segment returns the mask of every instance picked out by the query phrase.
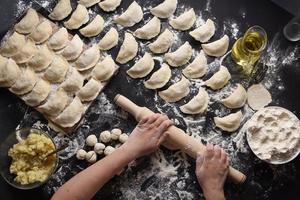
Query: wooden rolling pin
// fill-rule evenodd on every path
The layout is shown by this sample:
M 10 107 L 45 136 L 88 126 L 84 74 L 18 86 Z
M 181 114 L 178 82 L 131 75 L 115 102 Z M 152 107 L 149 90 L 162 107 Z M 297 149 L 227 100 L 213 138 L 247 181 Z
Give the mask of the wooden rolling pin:
M 174 150 L 180 150 L 186 153 L 191 157 L 196 158 L 197 152 L 203 153 L 205 147 L 201 141 L 194 138 L 188 135 L 182 130 L 173 125 L 168 130 L 169 134 L 166 141 L 163 145 L 169 149 Z M 116 104 L 126 111 L 130 113 L 134 116 L 137 121 L 140 121 L 142 117 L 148 116 L 155 113 L 145 107 L 141 107 L 137 105 L 131 101 L 127 98 L 119 94 L 117 94 L 114 100 Z M 245 181 L 246 177 L 243 173 L 229 166 L 229 171 L 228 176 L 230 180 L 237 184 L 241 184 Z

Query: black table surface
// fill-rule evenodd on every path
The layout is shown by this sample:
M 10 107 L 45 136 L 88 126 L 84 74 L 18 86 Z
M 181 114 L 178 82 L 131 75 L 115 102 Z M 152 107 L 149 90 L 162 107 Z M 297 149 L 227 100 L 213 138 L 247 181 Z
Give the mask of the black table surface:
M 185 2 L 197 11 L 203 11 L 206 16 L 210 16 L 210 12 L 221 24 L 224 18 L 231 18 L 239 22 L 240 26 L 240 30 L 246 30 L 249 26 L 257 24 L 265 28 L 271 41 L 277 32 L 277 34 L 281 49 L 285 49 L 295 47 L 298 43 L 292 43 L 286 40 L 282 35 L 282 28 L 293 16 L 270 1 L 266 0 L 231 0 L 211 1 L 211 9 L 208 14 L 204 9 L 206 1 L 197 1 L 189 0 Z M 253 163 L 252 172 L 248 172 L 249 178 L 245 184 L 238 186 L 228 184 L 226 188 L 231 194 L 229 199 L 297 199 L 300 180 L 300 160 L 298 156 L 295 160 L 288 164 L 286 169 L 294 169 L 285 173 L 289 175 L 289 178 L 282 177 L 276 178 L 276 175 L 272 174 L 272 167 L 265 163 L 259 162 Z M 3 141 L 9 133 L 13 131 L 22 121 L 27 110 L 26 105 L 17 97 L 5 89 L 0 89 L 0 141 Z M 300 79 L 300 59 L 293 64 L 297 67 L 283 67 L 280 73 L 282 83 L 285 89 L 274 96 L 278 99 L 277 104 L 291 110 L 300 118 L 300 95 L 299 91 Z M 125 70 L 121 68 L 119 74 L 115 76 L 104 91 L 108 98 L 112 101 L 113 97 L 118 93 L 123 94 L 139 104 L 149 106 L 153 108 L 153 102 L 146 99 L 153 99 L 154 91 L 145 91 L 143 95 L 137 94 L 135 88 L 139 86 L 133 82 L 129 84 L 124 84 L 126 80 Z M 7 184 L 0 177 L 0 199 L 10 200 L 14 199 L 49 199 L 51 195 L 41 188 L 28 191 L 17 190 Z M 0 39 L 14 23 L 18 0 L 0 0 Z M 108 185 L 100 195 L 97 195 L 97 199 L 124 199 L 121 195 L 117 194 L 111 195 L 112 191 L 111 186 L 113 183 Z M 264 191 L 267 193 L 261 193 L 260 189 L 269 188 L 265 184 L 274 184 L 270 191 Z M 131 1 L 124 0 L 120 7 L 125 8 Z M 246 17 L 243 19 L 238 11 L 242 11 L 246 13 Z M 253 183 L 254 179 L 262 184 L 256 187 Z M 134 123 L 131 118 L 129 122 L 128 127 L 133 127 Z M 181 199 L 180 197 L 174 198 L 165 197 L 161 199 Z M 189 182 L 196 184 L 195 177 L 192 177 L 193 181 Z M 195 193 L 201 193 L 200 189 L 196 189 Z M 32 118 L 43 118 L 38 115 Z M 111 52 L 114 57 L 117 52 Z M 101 113 L 96 116 L 91 117 L 101 117 Z M 259 170 L 261 172 L 256 174 L 255 170 Z M 142 4 L 147 1 L 138 1 Z M 105 126 L 105 124 L 101 124 L 97 126 Z M 24 0 L 25 4 L 28 1 Z

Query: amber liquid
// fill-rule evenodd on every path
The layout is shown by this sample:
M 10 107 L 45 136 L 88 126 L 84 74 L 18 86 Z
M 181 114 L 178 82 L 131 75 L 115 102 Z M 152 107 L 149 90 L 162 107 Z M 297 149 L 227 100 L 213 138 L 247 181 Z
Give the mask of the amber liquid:
M 260 58 L 262 50 L 265 46 L 267 41 L 267 37 L 258 32 L 252 31 L 254 32 L 247 32 L 243 38 L 239 38 L 235 43 L 233 46 L 231 55 L 232 55 L 233 60 L 240 66 L 241 66 L 243 72 L 248 75 L 251 75 L 253 71 L 253 68 L 258 59 Z

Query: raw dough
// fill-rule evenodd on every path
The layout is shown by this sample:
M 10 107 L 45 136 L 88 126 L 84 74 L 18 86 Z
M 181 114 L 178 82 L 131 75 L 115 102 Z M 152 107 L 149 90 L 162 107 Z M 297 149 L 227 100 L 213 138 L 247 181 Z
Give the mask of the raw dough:
M 179 16 L 174 19 L 170 19 L 169 24 L 175 29 L 183 31 L 186 30 L 190 29 L 194 24 L 196 20 L 196 16 L 193 8 L 191 8 L 191 9 L 183 13 Z
M 62 20 L 69 16 L 72 11 L 72 9 L 71 5 L 70 0 L 59 0 L 59 1 L 53 9 L 49 16 L 50 19 L 55 20 Z
M 125 143 L 128 139 L 129 138 L 127 134 L 124 133 L 119 136 L 119 140 L 121 143 Z
M 143 17 L 143 12 L 141 6 L 135 1 L 133 1 L 124 13 L 123 13 L 119 16 L 114 19 L 117 23 L 125 27 L 130 27 L 141 21 Z
M 130 77 L 135 78 L 142 78 L 146 76 L 153 70 L 154 66 L 154 61 L 152 57 L 149 53 L 146 52 L 143 57 L 136 62 L 128 71 L 127 69 L 127 73 Z
M 104 155 L 107 156 L 114 152 L 115 150 L 115 148 L 111 146 L 107 146 L 104 151 Z
M 111 141 L 111 133 L 110 132 L 106 130 L 106 131 L 101 132 L 99 138 L 101 142 L 107 143 Z
M 205 55 L 203 51 L 201 50 L 200 54 L 193 60 L 193 62 L 188 65 L 182 72 L 187 78 L 193 78 L 191 79 L 200 78 L 206 74 L 207 68 L 207 60 Z
M 229 46 L 229 37 L 226 35 L 225 35 L 220 39 L 210 43 L 204 44 L 201 45 L 202 48 L 207 55 L 217 57 L 223 56 L 227 51 Z
M 189 33 L 194 39 L 201 42 L 202 43 L 206 42 L 214 35 L 215 31 L 215 26 L 213 21 L 209 19 L 206 22 L 206 23 L 190 32 Z
M 87 162 L 91 163 L 95 163 L 97 160 L 97 155 L 94 151 L 90 151 L 86 153 L 86 157 L 85 158 Z
M 148 80 L 144 82 L 145 87 L 149 89 L 156 89 L 161 88 L 166 85 L 169 80 L 171 77 L 171 70 L 169 66 L 167 64 L 163 63 L 159 70 L 158 70 L 152 74 L 152 75 Z
M 161 23 L 159 19 L 158 18 L 154 16 L 153 18 L 142 27 L 136 30 L 133 34 L 136 37 L 140 39 L 149 40 L 157 36 L 160 32 L 161 27 Z
M 122 130 L 118 128 L 115 128 L 111 130 L 111 139 L 114 140 L 118 140 L 120 135 L 122 134 Z
M 254 84 L 256 85 L 252 85 L 247 91 L 247 101 L 250 107 L 254 110 L 258 110 L 266 106 L 273 101 L 271 95 L 267 89 L 261 84 Z
M 120 48 L 119 52 L 117 56 L 116 61 L 121 64 L 124 64 L 131 60 L 137 55 L 138 49 L 138 44 L 135 39 L 131 33 L 125 32 L 125 35 L 123 43 Z
M 82 25 L 86 24 L 89 20 L 89 15 L 87 10 L 86 7 L 80 4 L 78 4 L 76 9 L 74 11 L 71 16 L 68 20 L 64 22 L 64 26 L 68 29 L 77 29 L 81 27 Z
M 104 22 L 103 18 L 99 15 L 95 15 L 97 16 L 86 26 L 80 29 L 79 31 L 82 35 L 86 37 L 90 37 L 97 36 L 99 34 L 100 34 L 104 27 Z
M 107 12 L 115 11 L 120 4 L 121 4 L 121 0 L 104 0 L 102 1 L 98 4 L 102 10 L 106 11 Z
M 200 88 L 197 95 L 194 97 L 187 103 L 181 106 L 180 105 L 180 109 L 183 113 L 188 114 L 200 114 L 204 113 L 207 109 L 209 101 L 209 97 L 207 92 L 202 88 Z
M 161 53 L 165 53 L 171 46 L 174 40 L 174 38 L 173 34 L 169 29 L 165 29 L 165 31 L 158 36 L 156 40 L 148 45 L 149 49 L 154 53 L 161 54 Z
M 100 155 L 103 154 L 105 147 L 106 146 L 102 143 L 96 143 L 94 146 L 94 151 L 98 154 Z
M 169 18 L 175 11 L 177 7 L 178 2 L 176 1 L 178 0 L 163 0 L 165 1 L 159 4 L 155 7 L 150 9 L 150 12 L 154 15 L 160 18 Z
M 87 152 L 85 150 L 81 149 L 79 149 L 76 154 L 76 158 L 80 160 L 84 160 L 86 156 Z
M 231 76 L 228 70 L 225 66 L 220 66 L 219 72 L 218 70 L 210 79 L 209 79 L 205 81 L 205 85 L 209 87 L 214 90 L 217 90 L 223 88 L 228 82 L 231 78 Z
M 238 112 L 230 114 L 226 116 L 222 117 L 214 117 L 214 121 L 217 127 L 218 127 L 223 130 L 228 132 L 232 132 L 236 131 L 239 127 L 241 123 L 242 119 L 243 116 L 241 111 L 238 111 Z
M 86 139 L 86 144 L 91 147 L 95 147 L 94 146 L 98 141 L 96 135 L 92 134 L 93 135 L 89 135 Z
M 221 101 L 223 104 L 224 105 L 229 108 L 239 108 L 243 107 L 247 99 L 247 93 L 245 89 L 241 84 L 237 84 L 237 88 L 233 91 L 233 93 L 226 98 Z
M 20 33 L 23 34 L 28 34 L 32 32 L 38 24 L 39 22 L 39 17 L 37 13 L 34 9 L 30 8 L 27 11 L 26 15 L 15 25 L 15 30 Z
M 112 27 L 103 37 L 99 42 L 98 45 L 100 50 L 109 50 L 114 47 L 118 44 L 118 41 L 119 35 L 116 29 Z
M 165 54 L 165 58 L 167 62 L 170 66 L 175 67 L 181 66 L 187 63 L 190 59 L 193 53 L 193 50 L 189 42 L 185 42 L 184 44 L 179 47 L 176 51 L 168 53 Z
M 116 67 L 116 65 L 114 61 L 111 57 L 112 56 L 106 56 L 103 60 L 98 62 L 94 68 L 92 72 L 92 77 L 93 77 L 98 80 L 102 82 L 103 81 L 108 81 L 114 74 Z

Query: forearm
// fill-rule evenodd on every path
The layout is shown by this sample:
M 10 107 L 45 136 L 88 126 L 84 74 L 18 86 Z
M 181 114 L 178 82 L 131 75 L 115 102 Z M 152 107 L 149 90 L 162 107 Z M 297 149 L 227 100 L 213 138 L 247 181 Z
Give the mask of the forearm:
M 124 144 L 110 155 L 102 159 L 81 172 L 75 176 L 63 185 L 54 195 L 51 199 L 78 200 L 82 200 L 91 199 L 100 188 L 107 182 L 116 174 L 122 170 L 127 164 L 134 160 L 136 156 L 134 154 L 126 144 Z
M 205 191 L 204 189 L 204 195 L 206 200 L 225 200 L 225 196 L 223 190 L 207 190 Z

